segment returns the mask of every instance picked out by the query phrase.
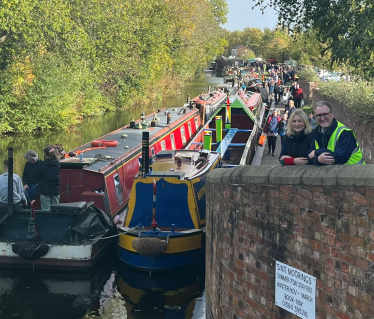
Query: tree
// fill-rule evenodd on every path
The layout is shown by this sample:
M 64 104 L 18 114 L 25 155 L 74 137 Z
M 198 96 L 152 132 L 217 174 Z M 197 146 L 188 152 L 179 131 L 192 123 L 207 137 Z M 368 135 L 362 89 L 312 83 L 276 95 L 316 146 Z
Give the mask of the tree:
M 3 0 L 0 9 L 0 132 L 28 132 L 65 128 L 89 116 L 98 115 L 115 108 L 131 107 L 138 102 L 146 102 L 173 92 L 182 86 L 184 81 L 191 79 L 215 57 L 223 53 L 226 43 L 219 23 L 225 21 L 227 5 L 225 0 L 196 0 L 189 3 L 183 0 L 48 0 Z
M 292 34 L 301 34 L 310 30 L 314 30 L 319 41 L 324 44 L 320 49 L 322 54 L 328 51 L 331 53 L 330 64 L 335 62 L 339 64 L 344 62 L 355 67 L 357 73 L 361 73 L 368 78 L 374 76 L 374 68 L 372 68 L 374 60 L 374 4 L 372 0 L 342 0 L 338 1 L 324 0 L 271 0 L 265 1 L 261 0 L 252 0 L 254 4 L 264 10 L 267 6 L 274 7 L 278 14 L 279 23 L 282 28 L 287 28 Z

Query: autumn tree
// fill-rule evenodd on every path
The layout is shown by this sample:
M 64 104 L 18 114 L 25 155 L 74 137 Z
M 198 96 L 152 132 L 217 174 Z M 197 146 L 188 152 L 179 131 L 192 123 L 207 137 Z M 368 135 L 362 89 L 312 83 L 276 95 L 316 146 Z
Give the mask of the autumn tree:
M 374 4 L 372 0 L 362 0 L 358 1 L 352 0 L 330 1 L 332 0 L 268 0 L 266 1 L 252 0 L 254 4 L 264 10 L 268 6 L 274 7 L 278 13 L 279 23 L 282 28 L 287 28 L 291 33 L 300 34 L 314 30 L 319 42 L 324 44 L 320 47 L 321 53 L 330 52 L 330 63 L 344 63 L 352 65 L 356 70 L 356 72 L 365 75 L 368 79 L 374 75 L 374 70 L 372 67 L 374 60 L 374 43 L 373 39 L 374 25 Z
M 2 0 L 0 9 L 0 132 L 31 132 L 63 128 L 76 123 L 86 117 L 101 114 L 108 110 L 132 106 L 137 102 L 146 102 L 172 92 L 205 67 L 207 62 L 223 52 L 226 43 L 219 24 L 225 21 L 227 5 L 225 0 L 198 0 L 191 2 L 179 0 L 48 0 Z

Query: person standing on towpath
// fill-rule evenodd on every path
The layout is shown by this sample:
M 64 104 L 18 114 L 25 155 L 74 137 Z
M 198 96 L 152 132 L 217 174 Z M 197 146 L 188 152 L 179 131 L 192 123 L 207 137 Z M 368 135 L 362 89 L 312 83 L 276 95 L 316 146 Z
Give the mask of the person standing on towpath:
M 315 103 L 314 110 L 315 117 L 319 125 L 313 130 L 312 135 L 314 139 L 308 152 L 308 156 L 313 164 L 318 165 L 344 164 L 349 165 L 365 164 L 365 162 L 357 141 L 354 131 L 338 121 L 334 117 L 331 103 L 324 101 Z

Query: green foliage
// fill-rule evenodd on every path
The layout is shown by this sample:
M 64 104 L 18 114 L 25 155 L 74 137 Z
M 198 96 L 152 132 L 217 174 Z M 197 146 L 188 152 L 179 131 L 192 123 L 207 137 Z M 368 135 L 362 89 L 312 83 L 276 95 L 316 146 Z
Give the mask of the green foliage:
M 319 84 L 320 92 L 325 95 L 343 103 L 353 109 L 354 113 L 364 122 L 372 123 L 374 119 L 374 114 L 372 106 L 374 98 L 374 85 L 370 82 L 361 80 L 353 82 L 320 82 Z
M 311 106 L 305 106 L 301 109 L 308 115 L 313 112 L 313 107 Z
M 191 78 L 217 55 L 222 54 L 225 43 L 219 23 L 224 22 L 227 11 L 226 0 L 197 0 L 190 3 L 180 0 L 77 0 L 73 1 L 13 0 L 3 0 L 0 9 L 0 99 L 0 133 L 13 132 L 22 132 L 29 133 L 46 130 L 66 128 L 80 121 L 85 117 L 97 115 L 116 108 L 123 108 L 157 99 L 181 86 L 183 82 Z
M 319 79 L 318 78 L 314 70 L 310 68 L 305 68 L 298 72 L 297 73 L 297 74 L 299 78 L 308 82 L 315 82 Z
M 230 56 L 231 50 L 234 46 L 241 45 L 246 46 L 249 50 L 253 51 L 256 57 L 261 57 L 266 60 L 272 58 L 274 58 L 281 63 L 292 58 L 300 63 L 298 64 L 315 65 L 324 66 L 328 60 L 327 54 L 324 58 L 320 57 L 319 52 L 320 44 L 315 33 L 309 31 L 299 35 L 295 38 L 289 35 L 287 31 L 278 29 L 272 30 L 266 28 L 263 30 L 255 28 L 246 28 L 242 31 L 225 32 L 225 37 L 228 43 L 228 45 L 225 54 Z
M 330 64 L 336 63 L 339 64 L 343 62 L 351 65 L 355 68 L 355 72 L 363 75 L 367 78 L 373 77 L 374 71 L 372 67 L 374 60 L 374 43 L 373 39 L 374 25 L 374 5 L 372 0 L 364 0 L 360 1 L 350 0 L 335 1 L 327 0 L 270 0 L 266 1 L 260 0 L 252 0 L 256 6 L 264 10 L 267 6 L 274 7 L 279 14 L 279 23 L 283 29 L 288 29 L 294 34 L 300 34 L 308 30 L 315 30 L 317 36 L 320 43 L 324 43 L 320 47 L 320 51 L 323 55 L 327 50 L 331 54 L 330 59 Z

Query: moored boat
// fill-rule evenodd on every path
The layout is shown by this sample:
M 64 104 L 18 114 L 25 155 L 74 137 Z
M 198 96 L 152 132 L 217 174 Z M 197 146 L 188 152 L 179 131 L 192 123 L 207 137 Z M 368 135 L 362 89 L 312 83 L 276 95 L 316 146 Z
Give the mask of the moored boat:
M 227 167 L 234 167 L 240 165 L 246 165 L 250 164 L 253 155 L 256 147 L 258 138 L 260 133 L 259 126 L 263 119 L 264 114 L 262 101 L 260 93 L 251 93 L 250 96 L 245 96 L 244 99 L 239 96 L 235 95 L 227 97 L 226 103 L 217 109 L 210 118 L 204 125 L 202 130 L 198 133 L 186 147 L 188 149 L 207 149 L 220 152 L 225 151 L 225 153 L 222 157 L 223 165 Z M 211 140 L 208 146 L 204 145 L 205 134 L 210 131 Z
M 120 233 L 117 251 L 120 260 L 129 265 L 142 270 L 166 270 L 184 266 L 197 262 L 201 262 L 204 258 L 205 226 L 205 178 L 209 171 L 220 165 L 220 153 L 214 152 L 186 150 L 179 150 L 175 151 L 162 151 L 156 155 L 151 171 L 135 179 L 124 226 L 119 228 Z
M 205 179 L 208 172 L 217 167 L 221 167 L 223 162 L 226 167 L 249 164 L 253 155 L 258 133 L 258 122 L 257 117 L 263 115 L 260 94 L 256 93 L 251 98 L 253 112 L 240 97 L 229 98 L 226 104 L 217 108 L 197 135 L 191 141 L 184 150 L 170 151 L 162 151 L 155 156 L 151 171 L 137 177 L 134 182 L 124 226 L 119 228 L 120 235 L 118 242 L 117 253 L 121 261 L 136 268 L 149 271 L 166 270 L 189 265 L 204 259 L 205 225 Z M 227 116 L 225 127 L 223 128 L 222 116 Z
M 128 203 L 134 178 L 139 171 L 139 159 L 141 155 L 141 136 L 144 131 L 149 132 L 149 155 L 154 156 L 162 150 L 174 150 L 182 148 L 189 142 L 200 129 L 205 117 L 206 104 L 213 99 L 199 103 L 194 100 L 190 104 L 172 109 L 165 109 L 146 116 L 142 114 L 140 120 L 133 121 L 129 124 L 91 142 L 83 145 L 69 152 L 70 156 L 60 161 L 61 167 L 61 184 L 60 191 L 61 195 L 60 202 L 65 203 L 81 201 L 93 201 L 95 206 L 105 211 L 108 215 L 113 216 L 123 211 Z M 215 107 L 223 102 L 224 93 L 218 92 L 213 94 Z
M 13 211 L 13 167 L 12 148 L 9 152 L 8 191 L 8 207 L 0 212 L 0 267 L 33 268 L 75 270 L 93 267 L 103 255 L 109 251 L 113 241 L 112 236 L 117 233 L 116 226 L 109 217 L 101 210 L 93 206 L 93 203 L 79 202 L 52 205 L 50 211 L 34 210 L 33 205 L 31 210 L 27 209 Z
M 142 114 L 140 120 L 131 122 L 130 124 L 71 151 L 65 158 L 60 160 L 61 167 L 60 186 L 60 204 L 51 206 L 51 211 L 31 210 L 24 210 L 14 213 L 12 207 L 0 213 L 0 266 L 55 268 L 70 270 L 90 268 L 108 251 L 113 243 L 111 239 L 118 232 L 113 221 L 113 216 L 123 211 L 128 202 L 134 177 L 139 171 L 139 160 L 141 153 L 141 140 L 142 132 L 147 132 L 149 136 L 149 145 L 148 156 L 154 156 L 162 150 L 180 149 L 189 142 L 201 127 L 205 115 L 203 108 L 196 108 L 196 103 L 176 108 L 162 110 L 146 116 Z

